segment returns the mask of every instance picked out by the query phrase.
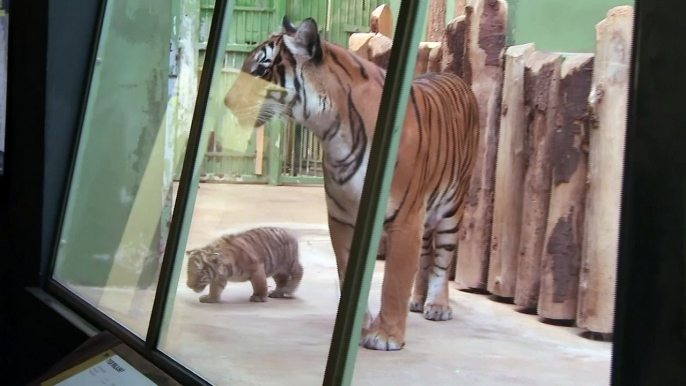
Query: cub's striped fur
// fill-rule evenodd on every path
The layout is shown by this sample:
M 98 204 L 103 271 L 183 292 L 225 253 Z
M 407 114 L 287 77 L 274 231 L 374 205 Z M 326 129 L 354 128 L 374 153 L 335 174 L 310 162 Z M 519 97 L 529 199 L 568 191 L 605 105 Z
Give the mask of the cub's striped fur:
M 364 347 L 381 350 L 400 350 L 404 345 L 408 307 L 430 320 L 448 320 L 453 316 L 449 304 L 447 271 L 456 247 L 458 230 L 476 154 L 479 132 L 477 101 L 469 86 L 453 74 L 436 73 L 420 76 L 413 81 L 384 226 L 386 260 L 380 313 L 374 320 L 367 309 L 361 343 Z M 330 235 L 337 260 L 339 278 L 342 284 L 346 267 L 386 73 L 383 69 L 333 44 L 321 41 L 315 20 L 307 19 L 297 28 L 285 17 L 282 32 L 273 35 L 249 54 L 242 67 L 242 72 L 225 98 L 225 104 L 243 125 L 258 127 L 275 115 L 294 120 L 318 135 L 324 150 L 324 175 Z M 412 286 L 416 274 L 413 297 Z
M 219 303 L 221 293 L 228 282 L 240 282 L 251 281 L 253 293 L 249 300 L 255 302 L 265 302 L 267 297 L 278 298 L 290 297 L 296 290 L 303 276 L 303 268 L 299 261 L 298 240 L 285 229 L 274 227 L 260 227 L 239 233 L 225 235 L 201 248 L 188 250 L 187 286 L 200 294 L 208 284 L 210 288 L 209 294 L 200 297 L 200 303 Z M 267 277 L 273 277 L 276 284 L 276 289 L 267 294 Z

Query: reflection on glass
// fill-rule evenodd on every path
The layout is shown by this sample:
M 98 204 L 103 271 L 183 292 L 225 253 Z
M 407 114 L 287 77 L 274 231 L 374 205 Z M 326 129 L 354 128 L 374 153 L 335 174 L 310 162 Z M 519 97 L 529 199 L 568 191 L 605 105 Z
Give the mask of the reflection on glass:
M 81 135 L 77 159 L 62 229 L 54 274 L 55 279 L 140 336 L 145 336 L 152 306 L 160 261 L 163 253 L 172 209 L 172 181 L 174 166 L 182 159 L 197 87 L 197 56 L 189 62 L 179 52 L 178 36 L 171 32 L 188 28 L 186 19 L 173 17 L 172 3 L 165 0 L 108 1 Z
M 282 30 L 282 17 L 287 14 L 296 26 L 310 16 L 315 18 L 318 27 L 311 32 L 345 47 L 351 33 L 340 28 L 335 32 L 327 25 L 339 16 L 326 17 L 336 4 L 319 1 L 304 3 L 269 1 L 257 2 L 237 1 L 228 32 L 224 68 L 213 82 L 211 103 L 204 125 L 208 140 L 205 154 L 201 154 L 201 180 L 233 184 L 201 184 L 198 191 L 181 273 L 167 329 L 159 344 L 162 350 L 216 384 L 240 383 L 266 385 L 301 384 L 320 384 L 323 378 L 340 292 L 336 261 L 328 229 L 327 207 L 322 172 L 324 165 L 320 135 L 291 123 L 282 116 L 268 117 L 241 125 L 238 119 L 256 111 L 238 111 L 227 108 L 225 98 L 231 89 L 233 98 L 250 99 L 251 90 L 238 84 L 240 69 L 252 49 L 266 40 L 272 32 Z M 299 263 L 303 266 L 303 277 L 292 297 L 280 298 L 274 296 L 280 285 L 288 286 L 287 277 L 276 274 L 266 279 L 268 297 L 264 298 L 264 276 L 262 269 L 251 258 L 268 260 L 264 267 L 269 274 L 272 259 L 281 259 L 277 265 L 290 267 L 288 281 L 296 281 L 300 271 L 290 261 L 283 263 L 289 254 L 270 255 L 270 251 L 285 249 L 282 241 L 278 247 L 264 248 L 269 236 L 252 236 L 240 232 L 255 232 L 269 226 L 285 229 L 297 239 Z M 357 9 L 357 19 L 351 22 L 365 28 L 368 24 L 370 2 L 356 4 L 342 2 L 337 5 Z M 201 2 L 201 25 L 207 24 L 212 11 Z M 218 278 L 214 296 L 210 296 L 212 292 L 211 278 Z M 234 182 L 249 182 L 262 184 L 238 184 Z M 282 58 L 290 54 L 282 50 Z M 286 69 L 290 79 L 292 70 Z M 353 62 L 350 56 L 343 59 Z

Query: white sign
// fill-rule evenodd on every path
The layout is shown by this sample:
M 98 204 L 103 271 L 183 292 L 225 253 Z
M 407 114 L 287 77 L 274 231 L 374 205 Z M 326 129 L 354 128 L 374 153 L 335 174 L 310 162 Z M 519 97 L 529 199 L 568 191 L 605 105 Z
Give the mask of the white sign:
M 115 354 L 76 374 L 56 384 L 56 386 L 93 386 L 97 385 L 110 386 L 155 386 L 157 385 L 138 371 L 121 357 Z

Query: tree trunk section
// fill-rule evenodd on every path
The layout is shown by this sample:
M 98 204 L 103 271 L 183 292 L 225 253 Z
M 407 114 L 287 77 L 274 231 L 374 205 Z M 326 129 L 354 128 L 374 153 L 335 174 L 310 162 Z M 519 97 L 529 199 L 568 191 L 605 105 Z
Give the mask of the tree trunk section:
M 440 41 L 443 35 L 446 24 L 445 20 L 446 20 L 447 5 L 446 0 L 430 0 L 426 37 L 427 41 L 435 42 Z
M 471 86 L 479 103 L 480 135 L 477 157 L 472 174 L 464 216 L 461 222 L 461 238 L 458 249 L 456 281 L 461 289 L 472 288 L 483 289 L 487 286 L 488 264 L 492 223 L 496 157 L 500 120 L 500 113 L 502 97 L 503 57 L 507 30 L 508 9 L 505 0 L 475 0 L 472 5 L 467 7 L 466 18 L 468 30 L 465 60 L 463 65 L 464 77 Z
M 464 76 L 464 59 L 466 51 L 467 27 L 466 15 L 462 15 L 453 20 L 446 26 L 442 41 L 442 59 L 441 70 L 445 72 L 450 72 L 462 77 Z
M 552 185 L 548 222 L 542 260 L 542 272 L 538 313 L 542 317 L 550 319 L 575 320 L 576 314 L 585 206 L 588 141 L 588 97 L 591 85 L 593 66 L 593 54 L 579 54 L 567 58 L 562 65 L 560 87 L 560 125 L 553 134 L 551 146 L 552 176 Z
M 526 62 L 535 50 L 534 43 L 510 47 L 506 50 L 500 137 L 498 146 L 495 191 L 488 285 L 490 291 L 499 293 L 503 284 L 502 275 L 512 261 L 516 262 L 520 236 L 526 155 L 524 151 L 525 137 L 528 123 L 525 111 L 524 98 L 524 75 Z
M 379 33 L 387 37 L 392 38 L 394 34 L 393 23 L 393 18 L 392 13 L 390 8 L 388 4 L 383 4 L 378 7 L 371 13 L 370 20 L 370 32 L 375 33 Z
M 562 60 L 561 54 L 535 52 L 527 62 L 524 75 L 525 95 L 525 104 L 529 121 L 524 149 L 527 158 L 522 206 L 522 221 L 518 253 L 517 259 L 508 263 L 508 269 L 514 268 L 516 272 L 516 289 L 512 282 L 508 280 L 505 289 L 508 293 L 512 292 L 515 296 L 515 303 L 525 308 L 535 308 L 539 297 L 541 270 L 541 256 L 543 252 L 548 216 L 551 186 L 551 154 L 550 147 L 552 136 L 556 128 L 558 107 L 560 72 Z
M 348 49 L 355 54 L 373 62 L 382 68 L 387 69 L 390 57 L 392 43 L 392 39 L 381 34 L 369 33 L 354 33 L 349 37 Z
M 455 0 L 455 12 L 454 16 L 457 17 L 465 14 L 465 11 L 467 0 Z M 452 0 L 447 0 L 450 1 Z
M 590 144 L 587 203 L 586 207 L 579 304 L 576 324 L 595 333 L 612 333 L 613 327 L 621 197 L 624 147 L 626 126 L 633 19 L 633 7 L 621 6 L 609 10 L 607 18 L 596 25 L 596 48 L 591 92 L 589 96 L 592 124 L 589 136 Z

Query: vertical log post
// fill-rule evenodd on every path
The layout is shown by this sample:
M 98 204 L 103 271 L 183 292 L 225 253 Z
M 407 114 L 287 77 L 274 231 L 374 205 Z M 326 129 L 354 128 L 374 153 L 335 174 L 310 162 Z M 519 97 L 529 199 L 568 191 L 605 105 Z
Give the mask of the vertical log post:
M 357 55 L 373 62 L 386 70 L 390 57 L 390 53 L 392 45 L 392 39 L 382 34 L 366 33 L 352 33 L 349 39 L 348 46 L 349 50 Z
M 592 122 L 589 137 L 590 143 L 587 203 L 586 208 L 579 304 L 577 319 L 578 326 L 596 333 L 612 334 L 614 310 L 622 181 L 623 161 L 626 125 L 633 19 L 633 6 L 620 6 L 609 10 L 607 17 L 596 26 L 596 47 L 592 86 L 589 98 Z
M 466 52 L 467 26 L 466 15 L 461 15 L 447 24 L 442 40 L 442 58 L 441 71 L 450 72 L 462 77 L 464 76 L 464 57 Z
M 393 38 L 394 31 L 393 28 L 393 18 L 392 13 L 390 7 L 386 4 L 382 4 L 373 11 L 372 12 L 370 18 L 370 32 L 374 33 L 378 33 L 390 38 Z
M 551 186 L 551 151 L 550 147 L 552 136 L 556 128 L 558 106 L 560 74 L 562 59 L 561 55 L 552 53 L 536 52 L 527 61 L 524 78 L 525 92 L 525 104 L 529 121 L 524 150 L 527 156 L 522 205 L 522 219 L 519 248 L 514 261 L 508 262 L 507 268 L 516 270 L 516 287 L 509 277 L 503 276 L 505 285 L 503 291 L 515 295 L 515 303 L 527 309 L 536 308 L 540 292 L 541 260 L 546 232 Z
M 509 283 L 503 283 L 501 276 L 504 271 L 513 270 L 510 262 L 516 261 L 519 244 L 526 159 L 524 148 L 528 121 L 525 111 L 524 96 L 524 75 L 526 62 L 535 50 L 534 43 L 508 47 L 505 56 L 505 62 L 501 116 L 501 125 L 498 148 L 496 174 L 494 206 L 488 284 L 490 292 L 501 293 L 502 285 L 509 286 Z
M 503 0 L 475 0 L 466 9 L 466 22 L 468 27 L 466 53 L 463 67 L 464 77 L 472 87 L 479 103 L 480 135 L 477 158 L 473 171 L 464 216 L 461 223 L 461 237 L 458 248 L 456 281 L 461 289 L 473 288 L 484 289 L 487 283 L 495 178 L 495 169 L 498 135 L 499 131 L 503 69 L 502 62 L 507 31 L 508 9 L 507 2 Z
M 429 59 L 428 65 L 427 72 L 441 72 L 442 58 L 443 50 L 442 43 L 434 43 L 429 54 Z
M 455 12 L 454 16 L 456 17 L 465 14 L 465 11 L 467 0 L 455 0 L 455 6 L 454 10 Z M 447 0 L 450 1 L 452 0 Z
M 551 143 L 552 185 L 547 229 L 542 258 L 542 271 L 538 315 L 550 319 L 574 320 L 576 313 L 585 206 L 588 141 L 588 96 L 590 91 L 593 68 L 593 54 L 579 54 L 568 57 L 563 63 L 561 71 L 560 94 L 559 125 L 553 134 Z
M 420 46 L 418 52 L 418 56 L 414 74 L 415 76 L 427 73 L 428 72 L 436 72 L 440 71 L 440 55 L 438 58 L 436 52 L 441 52 L 441 43 L 437 42 L 420 42 Z
M 428 14 L 426 37 L 426 41 L 440 41 L 444 32 L 446 24 L 447 0 L 430 0 Z
M 420 42 L 417 59 L 414 72 L 415 77 L 422 74 L 426 73 L 428 68 L 429 56 L 431 49 L 428 42 Z

